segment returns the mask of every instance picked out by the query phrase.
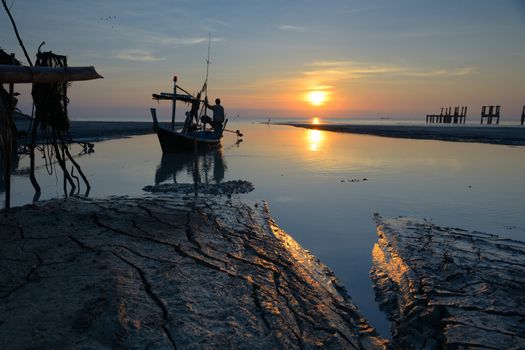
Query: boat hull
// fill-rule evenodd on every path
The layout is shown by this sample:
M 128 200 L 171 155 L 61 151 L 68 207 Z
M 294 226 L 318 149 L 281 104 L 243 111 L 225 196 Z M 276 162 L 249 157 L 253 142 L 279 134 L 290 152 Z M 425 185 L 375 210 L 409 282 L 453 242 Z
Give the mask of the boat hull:
M 156 125 L 154 128 L 157 134 L 163 153 L 174 153 L 182 151 L 194 150 L 196 146 L 199 151 L 218 148 L 221 144 L 221 137 L 217 137 L 215 133 L 211 131 L 203 131 L 191 132 L 187 134 L 184 134 L 179 131 L 169 129 Z

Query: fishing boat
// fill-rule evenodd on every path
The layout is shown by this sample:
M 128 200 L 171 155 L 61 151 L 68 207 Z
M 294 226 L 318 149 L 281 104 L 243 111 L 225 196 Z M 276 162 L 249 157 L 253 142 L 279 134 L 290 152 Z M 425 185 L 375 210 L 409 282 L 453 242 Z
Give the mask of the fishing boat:
M 173 153 L 181 151 L 194 150 L 205 150 L 220 147 L 222 136 L 228 120 L 226 119 L 220 130 L 206 129 L 206 124 L 201 123 L 200 117 L 206 113 L 206 108 L 205 104 L 201 105 L 202 101 L 200 97 L 206 88 L 206 82 L 201 91 L 195 97 L 181 87 L 177 85 L 177 77 L 175 76 L 173 80 L 173 93 L 165 93 L 153 94 L 153 99 L 158 101 L 167 100 L 172 101 L 172 113 L 171 124 L 168 126 L 161 125 L 158 120 L 155 108 L 151 108 L 151 114 L 153 121 L 154 130 L 157 134 L 163 153 Z M 177 101 L 183 102 L 190 106 L 190 110 L 184 113 L 186 117 L 182 128 L 176 129 L 175 125 L 175 116 Z M 181 90 L 185 94 L 179 94 L 176 90 Z

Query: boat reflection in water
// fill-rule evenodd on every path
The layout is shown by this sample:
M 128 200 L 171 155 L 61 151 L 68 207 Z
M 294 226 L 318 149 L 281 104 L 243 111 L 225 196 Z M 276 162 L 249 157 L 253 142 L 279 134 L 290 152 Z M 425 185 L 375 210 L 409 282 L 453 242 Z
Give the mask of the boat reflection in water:
M 179 183 L 190 180 L 193 184 L 197 185 L 202 183 L 207 185 L 211 182 L 217 184 L 221 183 L 224 179 L 227 167 L 221 149 L 217 149 L 211 151 L 195 153 L 193 152 L 188 152 L 172 154 L 163 154 L 155 175 L 155 185 L 170 181 L 174 183 Z

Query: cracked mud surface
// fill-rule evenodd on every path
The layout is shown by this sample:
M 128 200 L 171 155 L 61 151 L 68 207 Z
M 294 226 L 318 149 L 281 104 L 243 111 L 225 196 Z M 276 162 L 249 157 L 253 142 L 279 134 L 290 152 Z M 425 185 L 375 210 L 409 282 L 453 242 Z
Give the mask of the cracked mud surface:
M 392 321 L 393 345 L 399 349 L 525 349 L 525 243 L 475 231 L 471 232 L 455 228 L 439 227 L 427 221 L 407 218 L 387 219 L 375 216 L 379 240 L 373 251 L 374 264 L 371 272 L 375 286 L 376 296 L 382 308 Z
M 265 206 L 251 207 L 235 199 L 212 196 L 193 199 L 180 196 L 132 199 L 124 197 L 101 200 L 71 199 L 50 201 L 14 209 L 7 217 L 0 216 L 0 348 L 18 349 L 33 348 L 61 348 L 192 349 L 196 348 L 295 349 L 328 348 L 333 349 L 383 349 L 385 343 L 360 315 L 334 274 L 316 258 L 304 250 L 272 221 Z

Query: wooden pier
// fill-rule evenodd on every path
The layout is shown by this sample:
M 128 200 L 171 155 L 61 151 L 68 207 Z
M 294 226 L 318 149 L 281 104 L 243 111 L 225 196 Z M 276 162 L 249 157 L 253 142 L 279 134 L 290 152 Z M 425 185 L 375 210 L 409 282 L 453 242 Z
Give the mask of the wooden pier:
M 426 123 L 440 123 L 451 124 L 449 123 L 458 124 L 465 124 L 467 111 L 467 106 L 461 106 L 463 107 L 456 106 L 458 107 L 454 107 L 454 112 L 452 115 L 452 107 L 442 107 L 439 115 L 426 115 Z
M 481 116 L 481 124 L 484 124 L 484 119 L 486 119 L 486 124 L 493 124 L 493 120 L 495 119 L 495 124 L 499 124 L 500 118 L 500 107 L 499 105 L 495 106 L 491 105 L 492 106 L 484 106 L 482 107 Z

